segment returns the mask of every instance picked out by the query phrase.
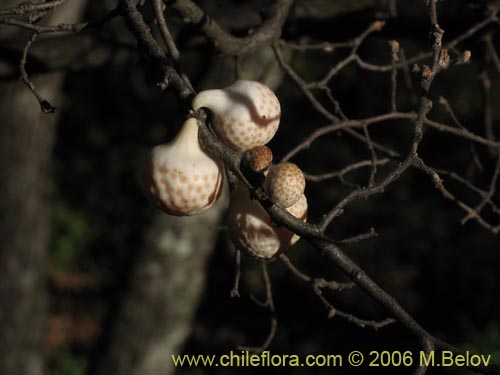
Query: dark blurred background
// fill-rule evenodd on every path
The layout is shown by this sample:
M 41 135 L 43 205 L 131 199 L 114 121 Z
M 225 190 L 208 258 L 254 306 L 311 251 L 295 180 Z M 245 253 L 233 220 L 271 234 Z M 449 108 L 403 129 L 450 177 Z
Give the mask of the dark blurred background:
M 158 90 L 152 69 L 137 50 L 134 40 L 119 18 L 95 30 L 80 34 L 44 38 L 35 44 L 27 68 L 36 84 L 57 105 L 57 115 L 41 115 L 36 101 L 17 78 L 16 62 L 28 34 L 0 24 L 0 119 L 2 150 L 2 210 L 13 212 L 34 195 L 37 202 L 21 221 L 2 215 L 3 278 L 19 278 L 34 272 L 37 289 L 16 295 L 2 293 L 1 305 L 16 305 L 17 298 L 39 299 L 37 310 L 24 309 L 20 319 L 1 316 L 22 327 L 37 317 L 43 317 L 42 327 L 47 360 L 41 373 L 54 375 L 121 374 L 197 374 L 253 372 L 253 368 L 172 368 L 171 353 L 224 354 L 240 345 L 260 345 L 268 334 L 269 314 L 250 299 L 250 293 L 263 297 L 264 289 L 259 262 L 244 254 L 241 299 L 230 299 L 234 270 L 232 249 L 228 244 L 223 219 L 227 197 L 201 217 L 167 218 L 142 196 L 139 183 L 142 163 L 150 147 L 174 137 L 187 113 L 172 93 Z M 330 234 L 338 240 L 376 228 L 378 237 L 342 248 L 430 332 L 455 346 L 487 354 L 500 363 L 500 318 L 499 239 L 472 220 L 461 226 L 464 213 L 452 201 L 446 201 L 422 172 L 410 170 L 381 195 L 352 204 L 331 227 Z M 309 287 L 293 277 L 279 261 L 269 264 L 279 328 L 270 352 L 301 355 L 417 349 L 419 343 L 398 323 L 379 330 L 362 329 L 337 317 L 327 319 L 327 311 Z M 485 30 L 460 45 L 458 51 L 472 50 L 472 62 L 440 73 L 430 93 L 436 104 L 429 117 L 448 124 L 453 124 L 437 99 L 444 95 L 461 121 L 470 131 L 484 136 L 483 94 L 479 74 L 487 72 L 491 83 L 494 125 L 500 120 L 496 103 L 500 97 L 499 74 L 485 56 Z M 297 1 L 283 31 L 283 38 L 297 42 L 345 41 L 360 34 L 377 18 L 388 14 L 388 1 L 313 1 Z M 283 108 L 280 129 L 270 144 L 277 161 L 317 127 L 329 124 L 312 107 L 290 79 L 282 74 L 268 46 L 241 60 L 241 77 L 265 82 L 275 90 Z M 390 64 L 389 40 L 397 39 L 408 57 L 430 49 L 425 1 L 397 1 L 397 18 L 387 18 L 384 30 L 370 35 L 358 52 L 367 62 Z M 183 25 L 173 12 L 167 11 L 167 18 L 181 50 L 183 67 L 197 89 L 225 87 L 236 78 L 234 59 L 216 53 L 195 28 Z M 362 118 L 389 112 L 390 73 L 367 72 L 351 64 L 331 81 L 331 90 L 348 118 Z M 470 142 L 427 128 L 420 154 L 429 165 L 455 172 L 486 188 L 496 162 L 484 146 L 475 148 L 484 171 L 475 168 Z M 308 173 L 330 172 L 371 157 L 367 146 L 340 132 L 323 137 L 292 160 Z M 198 1 L 216 21 L 238 36 L 260 23 L 259 11 L 266 1 Z M 439 1 L 438 12 L 446 43 L 485 17 L 488 1 Z M 348 50 L 307 52 L 293 51 L 286 55 L 290 63 L 307 82 L 322 77 Z M 353 188 L 336 179 L 307 185 L 310 222 L 314 222 Z M 342 281 L 347 278 L 302 240 L 287 255 L 309 275 Z M 384 311 L 356 288 L 347 292 L 325 293 L 335 307 L 366 319 L 385 319 Z M 371 138 L 404 154 L 412 137 L 408 122 L 392 121 L 370 127 Z M 92 19 L 115 7 L 114 0 L 82 2 L 79 19 Z M 286 368 L 290 374 L 363 373 L 371 369 L 341 368 Z M 417 108 L 399 70 L 397 104 L 401 112 Z M 450 189 L 473 206 L 479 202 L 478 196 L 450 182 Z M 366 184 L 369 168 L 344 176 L 350 183 Z M 430 369 L 428 373 L 466 374 L 465 369 Z M 157 34 L 149 2 L 141 10 Z M 412 368 L 388 368 L 386 373 L 411 374 Z M 393 161 L 378 170 L 381 177 L 396 165 Z M 419 75 L 412 75 L 413 85 L 418 88 Z M 29 177 L 18 170 L 34 168 Z M 20 225 L 41 231 L 20 231 Z M 74 7 L 71 1 L 60 8 Z M 24 255 L 29 261 L 15 259 Z

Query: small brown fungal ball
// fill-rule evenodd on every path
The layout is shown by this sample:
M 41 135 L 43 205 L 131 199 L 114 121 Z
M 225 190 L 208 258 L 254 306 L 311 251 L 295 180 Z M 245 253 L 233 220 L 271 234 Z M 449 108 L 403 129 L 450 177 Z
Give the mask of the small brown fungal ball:
M 303 194 L 305 189 L 305 178 L 302 172 L 298 166 L 289 162 L 284 162 L 271 166 L 265 180 L 263 187 L 272 202 L 284 208 L 287 208 L 295 204 Z
M 273 154 L 270 148 L 266 146 L 258 146 L 246 152 L 245 156 L 249 166 L 254 172 L 262 172 L 267 169 L 272 162 L 273 158 Z

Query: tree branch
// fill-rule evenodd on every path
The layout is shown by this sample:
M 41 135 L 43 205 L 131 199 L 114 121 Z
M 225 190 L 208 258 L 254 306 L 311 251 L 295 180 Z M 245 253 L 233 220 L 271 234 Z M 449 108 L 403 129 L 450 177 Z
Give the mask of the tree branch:
M 251 35 L 239 38 L 232 35 L 223 30 L 220 25 L 206 14 L 203 10 L 190 0 L 164 0 L 165 4 L 175 10 L 185 23 L 190 23 L 198 26 L 200 29 L 213 44 L 217 50 L 227 55 L 237 56 L 248 54 L 256 50 L 263 45 L 271 43 L 279 38 L 285 21 L 293 3 L 293 0 L 278 0 L 274 1 L 268 12 L 271 16 L 259 26 Z
M 162 78 L 159 84 L 160 88 L 163 90 L 170 86 L 174 89 L 181 100 L 184 100 L 193 96 L 194 92 L 187 84 L 172 66 L 172 63 L 159 46 L 157 42 L 152 35 L 150 29 L 145 22 L 142 15 L 137 8 L 137 0 L 121 0 L 121 11 L 127 26 L 130 31 L 135 37 L 142 51 L 156 63 L 162 72 Z

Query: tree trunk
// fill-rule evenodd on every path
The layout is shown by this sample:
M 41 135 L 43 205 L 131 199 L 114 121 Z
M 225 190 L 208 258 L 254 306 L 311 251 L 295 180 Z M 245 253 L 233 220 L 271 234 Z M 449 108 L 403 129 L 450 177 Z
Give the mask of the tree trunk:
M 0 374 L 41 375 L 45 373 L 44 364 L 45 332 L 47 305 L 46 279 L 47 261 L 47 211 L 46 188 L 47 164 L 50 154 L 57 114 L 49 116 L 41 113 L 40 107 L 31 92 L 17 79 L 13 81 L 0 83 L 0 286 Z M 63 73 L 53 73 L 32 78 L 40 94 L 57 106 L 57 99 L 62 87 Z M 81 11 L 83 1 L 79 5 L 73 1 L 71 5 L 58 8 L 50 18 L 51 22 L 74 22 Z M 19 37 L 20 43 L 24 43 L 27 37 L 25 32 L 4 26 L 0 28 L 0 37 Z M 14 5 L 20 1 L 12 1 L 1 4 L 6 7 Z
M 170 354 L 178 353 L 190 331 L 190 325 L 204 287 L 207 260 L 215 244 L 218 232 L 217 228 L 226 199 L 222 199 L 209 210 L 197 216 L 181 218 L 159 214 L 150 230 L 132 276 L 130 289 L 116 318 L 108 351 L 97 369 L 98 374 L 106 375 L 111 373 L 121 374 L 160 375 L 172 373 L 173 367 Z

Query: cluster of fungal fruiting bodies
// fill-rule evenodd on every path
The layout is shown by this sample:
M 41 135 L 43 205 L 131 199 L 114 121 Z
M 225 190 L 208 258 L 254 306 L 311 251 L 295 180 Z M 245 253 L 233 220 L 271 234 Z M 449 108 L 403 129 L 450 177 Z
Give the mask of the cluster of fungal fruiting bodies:
M 272 164 L 272 152 L 266 145 L 274 136 L 279 127 L 281 111 L 279 102 L 275 94 L 266 86 L 256 81 L 238 80 L 228 87 L 200 92 L 193 100 L 192 105 L 194 110 L 205 108 L 211 111 L 214 131 L 221 142 L 233 150 L 245 153 L 245 160 L 254 172 L 263 173 L 265 177 L 262 187 L 272 202 L 285 209 L 294 216 L 305 221 L 307 212 L 307 200 L 304 194 L 305 179 L 301 171 L 295 164 L 287 163 Z M 146 166 L 144 176 L 144 192 L 158 207 L 168 214 L 177 215 L 195 215 L 211 207 L 217 200 L 221 193 L 224 173 L 221 161 L 207 154 L 201 147 L 198 140 L 198 126 L 195 118 L 189 118 L 183 125 L 177 136 L 169 143 L 153 148 Z M 252 199 L 248 189 L 241 181 L 233 191 L 226 217 L 226 221 L 230 237 L 238 249 L 242 249 L 259 258 L 268 259 L 284 251 L 300 238 L 286 228 L 274 226 L 269 215 L 257 200 Z

